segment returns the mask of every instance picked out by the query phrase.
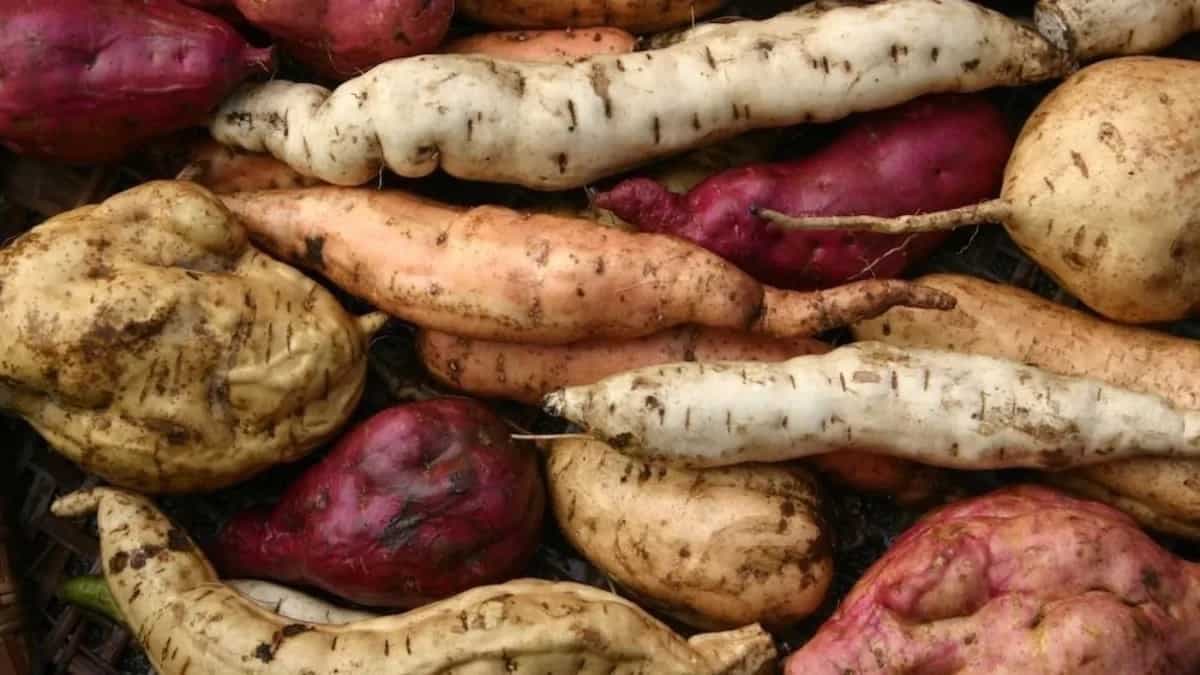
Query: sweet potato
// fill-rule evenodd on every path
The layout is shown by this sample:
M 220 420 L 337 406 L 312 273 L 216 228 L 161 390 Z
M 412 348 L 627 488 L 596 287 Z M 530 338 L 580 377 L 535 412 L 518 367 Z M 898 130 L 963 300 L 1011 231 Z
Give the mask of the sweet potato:
M 749 329 L 778 337 L 808 336 L 870 316 L 898 303 L 937 307 L 952 306 L 953 298 L 896 280 L 869 281 L 817 293 L 791 293 L 765 287 L 710 252 L 674 237 L 602 228 L 586 220 L 522 213 L 488 205 L 464 210 L 396 191 L 326 187 L 229 195 L 221 197 L 259 243 L 278 256 L 320 273 L 342 288 L 393 315 L 427 328 L 479 339 L 560 345 L 585 339 L 639 337 L 688 322 L 718 328 Z
M 692 22 L 719 9 L 727 0 L 565 0 L 458 0 L 457 9 L 463 16 L 482 23 L 503 28 L 544 28 L 614 26 L 635 32 L 653 32 Z
M 1003 359 L 938 350 L 903 349 L 875 342 L 858 342 L 818 355 L 799 356 L 782 363 L 740 362 L 674 364 L 628 371 L 590 386 L 569 387 L 550 394 L 543 403 L 547 412 L 567 418 L 627 454 L 699 467 L 790 460 L 838 448 L 879 453 L 950 468 L 975 469 L 1018 467 L 1061 469 L 1141 456 L 1200 457 L 1200 411 L 1176 409 L 1163 399 L 1088 379 L 1063 376 Z
M 1177 558 L 1150 539 L 1128 517 L 1098 503 L 1076 500 L 1039 487 L 1019 486 L 950 505 L 923 518 L 897 540 L 890 550 L 863 576 L 816 635 L 788 658 L 785 675 L 900 675 L 914 673 L 969 675 L 1107 675 L 1115 673 L 1192 673 L 1200 669 L 1200 641 L 1195 640 L 1195 627 L 1200 619 L 1200 586 L 1195 565 Z
M 633 592 L 641 604 L 659 609 L 696 628 L 723 629 L 753 623 L 782 627 L 806 617 L 821 604 L 833 576 L 832 550 L 821 511 L 822 505 L 816 481 L 800 467 L 756 465 L 695 470 L 631 459 L 596 441 L 569 439 L 553 442 L 547 465 L 549 492 L 559 526 L 571 544 L 614 581 Z
M 765 675 L 774 667 L 775 651 L 770 636 L 757 626 L 683 639 L 629 601 L 592 587 L 566 582 L 522 580 L 477 588 L 409 613 L 334 626 L 295 622 L 262 609 L 221 581 L 190 538 L 143 497 L 108 487 L 62 496 L 51 508 L 56 515 L 74 517 L 97 512 L 104 575 L 121 611 L 159 675 L 277 675 L 354 673 L 358 675 L 446 675 L 469 672 L 475 675 L 541 675 L 549 672 L 566 675 L 657 673 L 663 675 Z
M 251 247 L 244 229 L 213 195 L 190 183 L 162 181 L 144 184 L 96 204 L 62 213 L 31 230 L 0 251 L 0 323 L 7 331 L 0 345 L 0 406 L 20 414 L 58 450 L 85 469 L 113 483 L 151 492 L 209 491 L 235 483 L 278 463 L 298 459 L 333 436 L 348 419 L 361 396 L 366 370 L 366 340 L 386 319 L 379 313 L 355 319 L 320 285 Z
M 206 122 L 213 109 L 240 81 L 257 71 L 267 72 L 272 61 L 272 50 L 251 48 L 229 25 L 214 17 L 171 0 L 55 0 L 51 2 L 20 0 L 0 4 L 0 53 L 4 64 L 0 74 L 0 143 L 17 152 L 73 162 L 102 162 L 118 159 L 153 137 Z
M 322 184 L 318 180 L 299 174 L 286 165 L 266 155 L 237 150 L 210 140 L 196 144 L 192 149 L 189 162 L 176 177 L 177 180 L 193 182 L 216 194 L 264 190 L 308 187 Z
M 345 609 L 287 587 L 259 580 L 242 579 L 238 580 L 225 580 L 225 584 L 262 608 L 283 618 L 304 623 L 327 624 L 342 624 L 374 618 L 378 616 L 369 612 Z M 121 613 L 103 576 L 89 576 L 71 578 L 60 587 L 58 595 L 62 600 L 100 613 L 118 623 L 125 623 L 125 618 Z
M 757 206 L 796 216 L 861 214 L 888 216 L 947 209 L 996 196 L 1012 144 L 1006 121 L 997 108 L 981 96 L 943 95 L 927 97 L 857 118 L 842 135 L 816 153 L 796 161 L 742 166 L 710 177 L 684 195 L 674 194 L 650 179 L 630 178 L 596 197 L 595 203 L 642 230 L 678 235 L 707 247 L 763 282 L 789 289 L 825 288 L 862 278 L 893 278 L 934 249 L 948 234 L 943 232 L 903 235 L 852 232 L 780 230 L 752 213 Z
M 249 23 L 275 37 L 288 53 L 314 71 L 330 79 L 340 80 L 353 77 L 385 61 L 434 51 L 446 36 L 454 10 L 454 0 L 258 0 L 233 0 L 236 7 Z
M 625 54 L 633 51 L 636 45 L 636 37 L 623 30 L 611 27 L 576 29 L 503 31 L 475 34 L 447 42 L 442 49 L 443 53 L 460 54 L 479 54 L 498 59 L 531 62 L 568 62 L 574 59 L 603 54 Z
M 1165 48 L 1188 33 L 1200 29 L 1200 4 L 1195 0 L 1038 0 L 1034 7 L 1034 23 L 1039 32 L 1059 47 L 1070 52 L 1082 62 L 1108 56 L 1146 54 Z
M 313 586 L 364 606 L 412 608 L 480 585 L 508 580 L 519 575 L 537 547 L 545 500 L 535 452 L 514 445 L 505 423 L 480 404 L 467 399 L 441 398 L 392 407 L 374 415 L 342 438 L 330 454 L 304 473 L 273 506 L 240 512 L 221 529 L 214 551 L 216 565 L 226 576 L 261 578 Z
M 952 311 L 932 313 L 895 310 L 853 326 L 856 339 L 877 340 L 900 346 L 951 350 L 1017 360 L 1060 374 L 1096 378 L 1124 388 L 1157 395 L 1182 408 L 1200 409 L 1200 385 L 1194 374 L 1200 371 L 1200 342 L 1152 330 L 1110 323 L 1010 286 L 959 275 L 927 275 L 918 282 L 953 294 L 958 302 Z M 1179 535 L 1200 538 L 1200 461 L 1145 458 L 1107 463 L 1050 476 L 1053 481 L 1124 509 L 1147 525 Z
M 467 55 L 428 55 L 392 61 L 331 90 L 281 80 L 245 88 L 227 100 L 209 127 L 214 137 L 227 145 L 274 154 L 302 173 L 340 186 L 369 183 L 385 166 L 405 177 L 424 177 L 439 168 L 459 178 L 523 185 L 538 190 L 560 190 L 583 186 L 636 165 L 758 129 L 839 119 L 852 113 L 889 107 L 928 93 L 1020 85 L 1060 76 L 1070 68 L 1069 60 L 1031 28 L 966 0 L 888 0 L 870 5 L 813 3 L 764 21 L 745 21 L 716 26 L 705 34 L 659 50 L 591 57 L 567 64 L 517 63 Z
M 979 222 L 1002 222 L 1020 247 L 1074 296 L 1105 317 L 1125 323 L 1150 323 L 1177 320 L 1191 315 L 1200 304 L 1200 220 L 1195 218 L 1200 202 L 1200 107 L 1200 62 L 1152 57 L 1128 57 L 1098 62 L 1074 74 L 1042 101 L 1024 126 L 1007 167 L 1001 199 L 958 209 L 889 219 L 859 216 L 792 219 L 772 211 L 763 213 L 784 227 L 818 228 L 847 227 L 894 233 L 946 229 Z

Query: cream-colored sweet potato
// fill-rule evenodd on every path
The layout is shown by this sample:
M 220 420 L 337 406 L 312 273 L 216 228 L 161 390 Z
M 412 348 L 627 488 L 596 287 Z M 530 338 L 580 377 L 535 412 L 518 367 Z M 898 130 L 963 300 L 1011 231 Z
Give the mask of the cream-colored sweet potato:
M 59 452 L 111 482 L 150 492 L 180 492 L 216 489 L 248 477 L 276 463 L 298 459 L 339 431 L 360 398 L 366 369 L 365 341 L 384 318 L 376 313 L 355 321 L 319 284 L 250 246 L 244 229 L 212 194 L 191 183 L 159 180 L 49 219 L 0 251 L 0 320 L 8 338 L 0 343 L 0 405 L 25 417 Z
M 856 339 L 881 341 L 900 346 L 951 350 L 1017 360 L 1060 374 L 1093 377 L 1129 389 L 1160 396 L 1183 408 L 1200 409 L 1200 342 L 1144 328 L 1115 324 L 1047 300 L 1021 289 L 968 276 L 937 274 L 920 277 L 919 283 L 953 294 L 958 302 L 953 310 L 938 313 L 894 309 L 878 318 L 857 323 L 853 328 Z M 1050 476 L 1056 483 L 1122 508 L 1150 527 L 1200 539 L 1200 461 L 1144 458 L 1107 463 Z
M 1059 47 L 1068 51 L 1081 61 L 1088 61 L 1107 56 L 1146 54 L 1165 48 L 1188 33 L 1200 29 L 1200 4 L 1195 0 L 1038 0 L 1034 7 L 1034 21 L 1038 31 Z
M 758 626 L 683 639 L 629 601 L 587 585 L 527 579 L 477 588 L 407 613 L 336 625 L 295 622 L 266 610 L 222 582 L 192 540 L 143 497 L 109 487 L 65 495 L 53 504 L 53 514 L 71 517 L 97 513 L 103 571 L 117 605 L 160 675 L 458 675 L 543 675 L 550 672 L 559 675 L 765 675 L 775 669 L 775 649 L 769 635 Z
M 688 469 L 626 457 L 599 441 L 572 439 L 558 440 L 551 445 L 547 468 L 549 492 L 558 524 L 571 543 L 614 581 L 633 592 L 643 604 L 657 608 L 693 626 L 706 629 L 726 629 L 754 622 L 778 628 L 802 619 L 820 606 L 833 576 L 833 559 L 817 484 L 810 474 L 798 466 L 750 465 L 703 470 Z

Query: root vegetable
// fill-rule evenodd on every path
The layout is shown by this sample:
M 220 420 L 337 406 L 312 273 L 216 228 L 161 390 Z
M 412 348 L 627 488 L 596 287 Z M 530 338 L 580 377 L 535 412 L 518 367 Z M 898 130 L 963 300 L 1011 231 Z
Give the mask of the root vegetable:
M 293 621 L 317 624 L 341 624 L 375 618 L 379 615 L 367 612 L 345 609 L 287 587 L 259 580 L 242 579 L 223 582 L 228 586 L 267 611 Z M 69 579 L 59 590 L 58 596 L 67 602 L 99 612 L 115 622 L 124 624 L 125 620 L 103 576 L 85 576 Z
M 693 470 L 631 459 L 596 441 L 570 439 L 553 442 L 547 465 L 549 491 L 559 526 L 573 546 L 613 580 L 634 593 L 643 605 L 655 607 L 694 627 L 721 630 L 754 622 L 780 628 L 806 617 L 821 604 L 833 576 L 833 562 L 816 481 L 800 467 L 756 465 L 700 470 Z
M 331 91 L 321 87 L 278 80 L 245 89 L 229 98 L 210 124 L 213 137 L 225 144 L 275 155 L 300 172 L 337 185 L 360 185 L 373 179 L 385 166 L 403 177 L 424 177 L 439 168 L 462 179 L 518 184 L 545 191 L 579 187 L 646 162 L 757 129 L 835 120 L 856 112 L 889 107 L 924 94 L 1026 84 L 1063 75 L 1070 67 L 1067 57 L 1027 26 L 965 0 L 889 0 L 865 6 L 815 3 L 768 20 L 731 23 L 663 49 L 624 55 L 604 55 L 563 64 L 518 63 L 466 55 L 429 55 L 389 62 Z
M 826 344 L 811 338 L 779 339 L 727 330 L 682 326 L 643 337 L 624 340 L 592 340 L 562 345 L 536 345 L 476 340 L 428 330 L 419 331 L 417 347 L 422 363 L 434 378 L 444 384 L 477 396 L 505 398 L 529 404 L 538 404 L 546 394 L 563 387 L 593 383 L 611 375 L 646 366 L 688 361 L 748 360 L 783 361 L 794 356 L 828 351 Z
M 1200 5 L 1194 0 L 1038 0 L 1034 8 L 1034 23 L 1039 32 L 1059 47 L 1070 52 L 1082 62 L 1108 56 L 1146 54 L 1165 48 L 1188 33 L 1200 29 Z
M 455 5 L 453 0 L 273 0 L 232 0 L 247 21 L 277 39 L 286 51 L 310 69 L 328 78 L 339 80 L 353 77 L 385 61 L 435 51 L 448 31 Z
M 1024 290 L 971 277 L 952 275 L 927 275 L 917 282 L 953 294 L 958 301 L 954 311 L 931 313 L 894 310 L 853 327 L 857 340 L 878 340 L 899 346 L 952 350 L 1014 360 L 1064 375 L 1090 377 L 1132 390 L 1160 396 L 1179 408 L 1200 409 L 1200 385 L 1194 374 L 1200 371 L 1200 342 L 1157 331 L 1114 324 L 1039 297 Z M 1050 476 L 1052 481 L 1119 507 L 1152 527 L 1186 537 L 1200 538 L 1200 461 L 1143 458 L 1107 463 Z
M 504 28 L 543 28 L 613 26 L 640 33 L 658 31 L 689 23 L 712 13 L 725 4 L 726 0 L 616 0 L 541 0 L 533 3 L 528 0 L 459 0 L 457 7 L 464 17 L 483 23 Z
M 411 608 L 478 586 L 518 577 L 537 548 L 545 500 L 535 452 L 513 445 L 508 427 L 484 406 L 468 399 L 440 398 L 392 407 L 374 415 L 345 436 L 331 452 L 294 482 L 275 506 L 239 512 L 221 529 L 214 549 L 217 567 L 228 576 L 261 578 L 312 586 L 365 606 Z
M 321 182 L 296 172 L 285 164 L 265 155 L 232 149 L 212 141 L 196 144 L 192 151 L 188 165 L 176 176 L 176 180 L 191 181 L 216 194 L 222 194 L 252 191 L 309 187 L 321 184 Z
M 1000 110 L 982 96 L 929 96 L 883 111 L 862 115 L 841 136 L 815 154 L 796 161 L 743 166 L 712 176 L 684 195 L 677 195 L 645 177 L 628 179 L 596 197 L 596 204 L 645 231 L 675 234 L 710 249 L 767 284 L 794 289 L 825 288 L 862 278 L 892 278 L 933 250 L 947 235 L 943 232 L 902 235 L 838 231 L 790 231 L 778 229 L 752 212 L 761 207 L 796 216 L 859 214 L 890 216 L 952 208 L 997 195 L 1013 141 Z
M 1069 78 L 1042 101 L 1021 132 L 1008 165 L 1000 199 L 954 210 L 889 219 L 858 216 L 793 219 L 773 211 L 763 213 L 783 227 L 817 228 L 844 227 L 895 233 L 947 229 L 973 223 L 1001 221 L 1018 245 L 1068 291 L 1106 318 L 1128 323 L 1162 322 L 1186 318 L 1200 302 L 1200 205 L 1200 103 L 1200 63 L 1153 57 L 1129 57 L 1098 62 Z
M 298 459 L 333 436 L 346 421 L 360 399 L 366 370 L 365 341 L 386 319 L 380 313 L 354 319 L 322 287 L 295 270 L 264 255 L 249 244 L 244 230 L 212 194 L 190 183 L 158 181 L 125 191 L 103 202 L 62 213 L 31 230 L 0 251 L 0 325 L 6 325 L 7 339 L 0 342 L 0 406 L 20 414 L 59 451 L 85 469 L 111 482 L 151 492 L 186 492 L 218 489 L 244 479 L 278 463 Z
M 477 34 L 450 41 L 441 50 L 446 53 L 457 54 L 479 54 L 498 59 L 531 62 L 568 62 L 574 59 L 604 54 L 627 54 L 636 48 L 636 38 L 622 29 L 610 27 L 581 29 L 504 31 Z
M 790 460 L 839 448 L 885 454 L 948 468 L 977 469 L 1024 467 L 1060 469 L 1140 456 L 1200 457 L 1200 411 L 1178 410 L 1161 398 L 1114 387 L 1095 380 L 1060 376 L 1008 360 L 936 350 L 904 349 L 862 341 L 819 355 L 802 356 L 776 364 L 738 362 L 677 364 L 633 370 L 589 386 L 569 387 L 547 396 L 544 409 L 580 425 L 627 454 L 699 467 Z
M 1041 488 L 1019 486 L 950 505 L 925 517 L 898 539 L 889 551 L 864 575 L 817 634 L 786 660 L 786 675 L 899 675 L 918 672 L 966 675 L 1107 675 L 1111 673 L 1182 673 L 1200 670 L 1200 647 L 1193 629 L 1200 617 L 1200 585 L 1195 564 L 1178 559 L 1155 543 L 1124 515 L 1097 503 L 1077 500 Z
M 651 672 L 664 675 L 764 675 L 774 665 L 775 651 L 770 636 L 757 626 L 684 640 L 630 602 L 598 589 L 573 583 L 521 580 L 478 588 L 408 613 L 334 626 L 295 622 L 262 609 L 222 582 L 188 536 L 144 498 L 119 490 L 99 488 L 59 498 L 51 509 L 58 516 L 82 516 L 97 511 L 104 573 L 117 604 L 160 675 L 276 675 L 354 673 L 361 675 L 443 675 L 467 671 L 483 675 L 555 673 L 565 675 L 606 672 L 622 675 Z
M 32 668 L 31 654 L 25 632 L 23 613 L 18 601 L 17 592 L 19 584 L 16 573 L 9 559 L 8 549 L 10 540 L 7 525 L 4 518 L 4 499 L 0 497 L 0 671 L 12 675 L 30 675 Z
M 790 293 L 764 287 L 728 263 L 701 248 L 670 236 L 621 232 L 579 219 L 529 214 L 491 206 L 461 209 L 399 192 L 329 187 L 229 195 L 222 198 L 260 244 L 276 255 L 320 273 L 344 289 L 395 316 L 430 329 L 473 338 L 540 344 L 563 344 L 586 339 L 639 337 L 688 322 L 718 328 L 746 329 L 781 337 L 813 335 L 878 313 L 898 303 L 934 307 L 952 307 L 952 297 L 894 280 L 869 281 L 817 293 Z
M 22 0 L 3 3 L 0 9 L 0 49 L 4 64 L 0 79 L 0 142 L 17 152 L 73 162 L 104 162 L 119 159 L 153 137 L 205 123 L 214 108 L 242 80 L 257 71 L 266 73 L 272 61 L 272 50 L 251 48 L 228 24 L 205 13 L 170 0 L 56 0 L 52 2 Z

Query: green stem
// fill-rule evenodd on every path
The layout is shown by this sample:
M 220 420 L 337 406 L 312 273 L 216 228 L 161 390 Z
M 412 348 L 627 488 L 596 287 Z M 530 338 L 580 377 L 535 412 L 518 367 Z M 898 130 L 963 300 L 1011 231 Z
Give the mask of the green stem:
M 64 583 L 58 591 L 58 597 L 64 601 L 101 614 L 120 624 L 124 624 L 125 620 L 113 597 L 104 577 L 99 575 L 74 577 Z

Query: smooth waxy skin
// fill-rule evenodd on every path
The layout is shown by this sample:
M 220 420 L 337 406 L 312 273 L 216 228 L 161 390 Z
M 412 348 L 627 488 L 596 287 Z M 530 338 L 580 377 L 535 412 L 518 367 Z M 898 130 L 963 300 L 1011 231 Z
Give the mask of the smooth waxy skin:
M 9 338 L 0 343 L 0 405 L 25 417 L 55 448 L 87 470 L 111 482 L 149 492 L 189 492 L 218 489 L 244 479 L 275 464 L 298 459 L 333 436 L 347 420 L 361 396 L 366 369 L 365 342 L 386 318 L 376 313 L 356 320 L 323 288 L 294 269 L 263 254 L 248 243 L 245 230 L 212 194 L 190 183 L 163 181 L 144 184 L 96 204 L 63 213 L 41 224 L 0 251 L 0 320 Z
M 794 216 L 862 214 L 890 216 L 956 207 L 997 196 L 1013 140 L 1001 111 L 982 96 L 928 96 L 891 109 L 860 115 L 841 136 L 811 155 L 789 162 L 749 164 L 718 173 L 680 196 L 648 178 L 632 178 L 597 196 L 595 203 L 645 231 L 673 234 L 701 244 L 769 285 L 792 289 L 826 288 L 858 279 L 896 277 L 910 264 L 930 253 L 947 235 L 939 232 L 901 235 L 835 230 L 790 231 L 775 227 L 752 212 L 757 208 L 768 208 Z
M 1077 500 L 1040 487 L 1018 486 L 951 505 L 926 517 L 902 535 L 859 581 L 816 635 L 786 660 L 786 675 L 905 675 L 918 672 L 951 675 L 1107 675 L 1113 673 L 1171 674 L 1194 672 L 1200 667 L 1200 646 L 1194 629 L 1200 617 L 1200 591 L 1195 564 L 1178 559 L 1156 544 L 1126 516 L 1099 503 Z
M 353 672 L 359 675 L 448 675 L 470 671 L 474 675 L 541 675 L 548 672 L 576 675 L 765 675 L 775 668 L 776 651 L 769 635 L 756 625 L 724 633 L 697 635 L 685 641 L 630 602 L 590 586 L 528 579 L 481 587 L 412 612 L 334 626 L 296 622 L 271 613 L 223 583 L 189 537 L 143 497 L 111 488 L 99 488 L 62 497 L 51 508 L 56 515 L 74 517 L 97 513 L 104 575 L 119 607 L 159 675 L 333 675 Z
M 220 531 L 214 550 L 215 563 L 226 576 L 262 578 L 320 588 L 357 604 L 376 607 L 412 608 L 482 585 L 505 581 L 520 575 L 538 546 L 546 499 L 535 453 L 512 442 L 508 427 L 485 406 L 469 399 L 441 398 L 386 408 L 344 435 L 332 451 L 291 485 L 276 505 L 237 513 Z
M 241 81 L 253 73 L 268 73 L 272 62 L 272 50 L 253 48 L 222 20 L 170 0 L 11 0 L 0 5 L 0 53 L 5 66 L 0 73 L 0 142 L 18 152 L 73 162 L 95 163 L 117 160 L 153 137 L 205 123 L 214 108 Z
M 1030 28 L 966 0 L 890 0 L 878 4 L 837 6 L 818 2 L 768 20 L 729 23 L 665 48 L 632 54 L 598 56 L 566 64 L 520 63 L 474 56 L 428 55 L 389 62 L 331 91 L 319 86 L 280 81 L 245 88 L 227 100 L 209 126 L 214 137 L 225 144 L 275 155 L 302 173 L 342 186 L 370 183 L 385 166 L 401 176 L 422 177 L 440 168 L 456 177 L 550 190 L 573 189 L 655 159 L 758 129 L 834 120 L 858 112 L 889 107 L 928 93 L 1021 85 L 1063 75 L 1070 67 L 1065 56 Z

